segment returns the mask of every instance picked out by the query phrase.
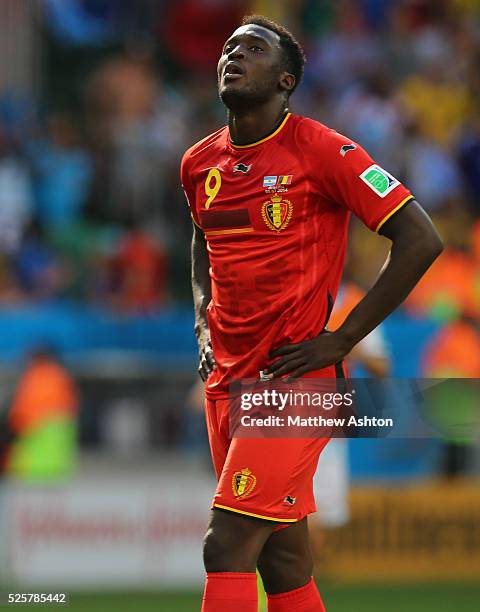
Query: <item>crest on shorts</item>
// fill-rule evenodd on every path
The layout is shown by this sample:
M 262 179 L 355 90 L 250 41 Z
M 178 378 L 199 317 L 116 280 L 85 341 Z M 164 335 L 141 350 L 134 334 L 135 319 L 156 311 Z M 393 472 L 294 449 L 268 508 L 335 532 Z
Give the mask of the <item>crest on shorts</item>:
M 256 483 L 256 478 L 248 468 L 244 468 L 234 473 L 232 479 L 232 485 L 233 493 L 236 498 L 242 498 L 248 496 L 252 492 L 255 487 Z
M 279 232 L 287 227 L 293 212 L 293 204 L 288 200 L 282 199 L 282 197 L 278 195 L 273 195 L 270 200 L 263 203 L 261 211 L 262 216 L 267 226 L 272 230 Z

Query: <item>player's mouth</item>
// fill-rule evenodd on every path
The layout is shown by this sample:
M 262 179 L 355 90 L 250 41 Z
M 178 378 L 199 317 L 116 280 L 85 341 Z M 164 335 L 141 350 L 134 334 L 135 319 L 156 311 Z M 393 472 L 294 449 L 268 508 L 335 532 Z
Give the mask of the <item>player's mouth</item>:
M 224 80 L 236 80 L 240 78 L 244 75 L 244 70 L 237 62 L 229 61 L 225 66 L 223 73 Z

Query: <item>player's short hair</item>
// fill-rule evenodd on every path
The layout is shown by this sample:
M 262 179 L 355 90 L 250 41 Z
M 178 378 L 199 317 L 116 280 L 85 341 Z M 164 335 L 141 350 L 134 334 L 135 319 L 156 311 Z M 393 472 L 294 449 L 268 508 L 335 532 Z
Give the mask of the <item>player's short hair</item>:
M 250 15 L 244 17 L 241 25 L 257 25 L 263 27 L 272 31 L 278 35 L 280 39 L 280 45 L 282 49 L 284 58 L 284 66 L 287 71 L 295 76 L 295 87 L 288 93 L 291 94 L 301 82 L 304 72 L 304 68 L 306 60 L 305 54 L 300 44 L 289 30 L 272 20 L 260 15 Z

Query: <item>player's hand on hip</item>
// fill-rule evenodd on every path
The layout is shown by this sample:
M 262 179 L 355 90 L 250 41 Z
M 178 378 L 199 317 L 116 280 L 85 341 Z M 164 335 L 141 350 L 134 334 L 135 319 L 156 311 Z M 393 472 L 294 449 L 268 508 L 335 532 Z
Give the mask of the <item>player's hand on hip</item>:
M 205 333 L 198 339 L 199 353 L 199 364 L 198 371 L 204 383 L 213 370 L 216 369 L 216 364 L 212 348 L 209 334 Z
M 269 355 L 270 359 L 279 358 L 268 368 L 267 373 L 273 378 L 284 376 L 288 375 L 291 378 L 299 377 L 308 372 L 318 370 L 331 365 L 338 363 L 348 354 L 350 347 L 347 347 L 345 340 L 342 335 L 336 332 L 324 332 L 313 339 L 294 344 L 286 345 L 275 350 Z

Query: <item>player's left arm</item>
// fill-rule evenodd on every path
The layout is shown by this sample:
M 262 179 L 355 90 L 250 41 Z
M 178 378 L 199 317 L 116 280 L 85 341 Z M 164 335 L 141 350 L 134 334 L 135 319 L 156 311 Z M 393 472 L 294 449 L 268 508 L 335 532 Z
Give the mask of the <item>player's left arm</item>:
M 278 358 L 267 371 L 275 377 L 288 374 L 293 377 L 340 362 L 354 347 L 361 340 L 377 326 L 402 303 L 443 249 L 442 241 L 429 217 L 415 200 L 411 200 L 408 204 L 399 210 L 384 223 L 379 232 L 392 241 L 391 251 L 377 281 L 355 308 L 351 312 L 338 330 L 324 333 L 310 340 L 282 347 L 273 352 L 269 357 Z

